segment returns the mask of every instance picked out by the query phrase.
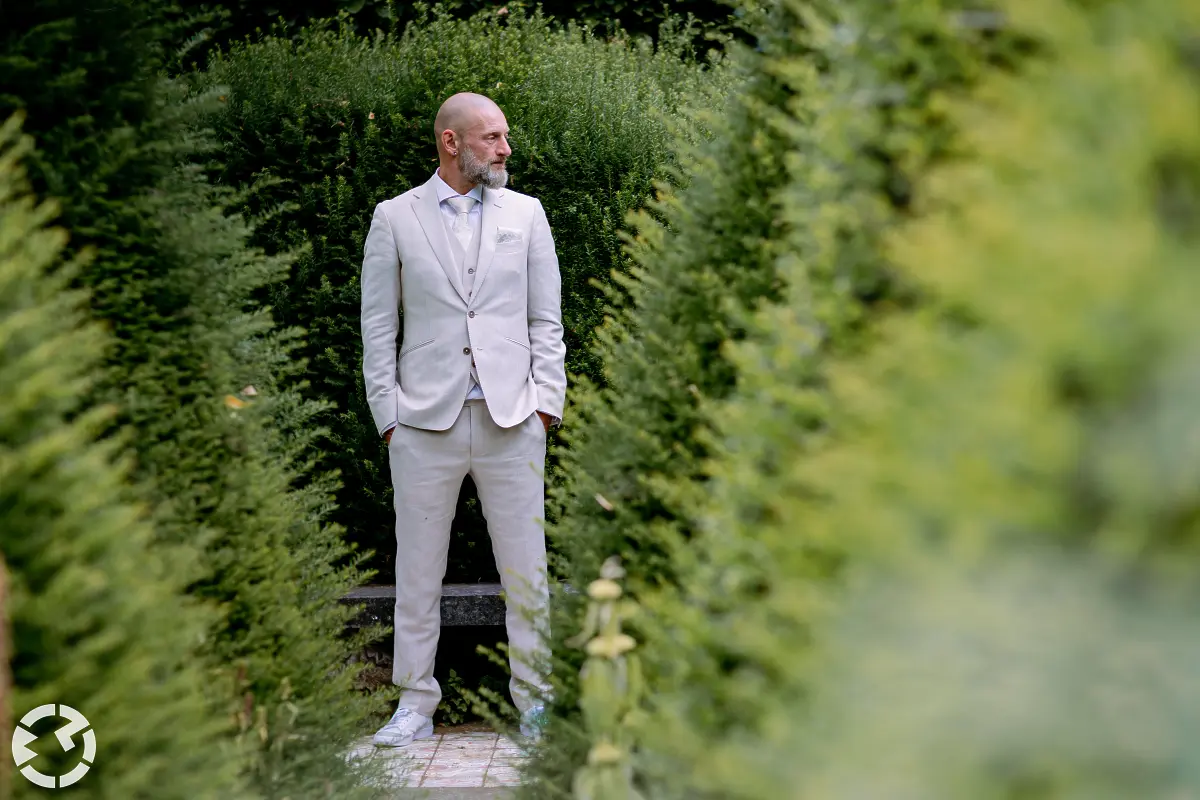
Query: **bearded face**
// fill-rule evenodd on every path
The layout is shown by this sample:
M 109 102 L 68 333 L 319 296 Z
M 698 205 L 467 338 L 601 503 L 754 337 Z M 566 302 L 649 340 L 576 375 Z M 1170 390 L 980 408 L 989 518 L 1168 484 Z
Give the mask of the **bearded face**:
M 472 147 L 468 145 L 460 149 L 457 158 L 457 164 L 461 174 L 471 183 L 480 184 L 491 189 L 501 189 L 507 184 L 508 175 L 504 159 L 490 158 L 486 160 L 476 155 Z

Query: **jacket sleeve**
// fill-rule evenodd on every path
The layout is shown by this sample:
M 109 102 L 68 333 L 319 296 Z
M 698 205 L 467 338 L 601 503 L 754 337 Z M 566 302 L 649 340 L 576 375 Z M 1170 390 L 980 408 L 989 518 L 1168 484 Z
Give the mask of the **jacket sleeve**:
M 556 424 L 561 423 L 566 390 L 565 349 L 561 311 L 561 277 L 554 243 L 546 215 L 540 202 L 535 200 L 536 208 L 531 232 L 527 266 L 528 286 L 528 326 L 533 376 L 538 391 L 538 409 L 554 418 Z
M 364 247 L 364 257 L 361 275 L 361 332 L 363 343 L 363 372 L 366 396 L 378 433 L 382 435 L 397 424 L 397 345 L 401 299 L 400 261 L 391 226 L 382 203 L 376 206 Z

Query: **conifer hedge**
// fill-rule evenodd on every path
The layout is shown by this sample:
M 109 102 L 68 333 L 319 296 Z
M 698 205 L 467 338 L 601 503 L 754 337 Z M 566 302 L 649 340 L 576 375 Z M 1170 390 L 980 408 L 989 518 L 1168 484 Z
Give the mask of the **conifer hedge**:
M 801 698 L 813 649 L 812 632 L 841 583 L 848 556 L 840 535 L 810 530 L 800 510 L 825 503 L 825 490 L 809 484 L 794 463 L 842 436 L 837 401 L 828 387 L 830 364 L 874 346 L 883 335 L 877 325 L 894 315 L 920 314 L 929 301 L 922 288 L 896 269 L 886 241 L 893 230 L 925 212 L 914 201 L 914 189 L 935 165 L 959 157 L 954 123 L 944 112 L 945 99 L 967 91 L 986 72 L 1011 70 L 1030 46 L 1021 37 L 995 31 L 991 14 L 963 15 L 953 3 L 890 4 L 865 1 L 827 6 L 806 4 L 787 34 L 804 45 L 799 56 L 770 65 L 798 96 L 791 110 L 788 184 L 782 195 L 777 249 L 787 302 L 767 307 L 747 321 L 749 345 L 733 361 L 739 384 L 735 398 L 711 408 L 721 441 L 707 470 L 719 478 L 706 498 L 692 506 L 697 528 L 712 532 L 688 550 L 681 592 L 672 587 L 645 601 L 655 623 L 641 656 L 653 665 L 664 735 L 652 778 L 683 792 L 711 786 L 745 798 L 754 794 L 737 786 L 732 763 L 766 769 L 772 753 L 755 745 L 765 715 L 773 714 L 781 699 L 763 688 L 774 685 Z M 758 647 L 763 627 L 742 627 L 742 613 L 767 614 L 772 637 L 788 641 L 786 657 L 763 658 Z M 776 614 L 770 576 L 777 568 L 793 573 L 794 614 Z M 764 532 L 784 523 L 785 508 L 795 508 L 777 553 L 767 548 Z M 727 741 L 735 756 L 707 759 L 697 756 L 699 749 Z
M 374 204 L 428 180 L 437 165 L 431 124 L 439 104 L 453 92 L 471 90 L 493 97 L 505 111 L 512 130 L 511 187 L 539 198 L 547 210 L 563 271 L 563 305 L 568 372 L 601 379 L 600 358 L 590 348 L 594 329 L 602 320 L 602 292 L 592 282 L 610 283 L 610 272 L 626 268 L 619 235 L 627 213 L 645 203 L 669 155 L 672 122 L 687 102 L 709 103 L 729 87 L 728 76 L 689 51 L 684 32 L 667 30 L 658 46 L 597 39 L 576 28 L 558 29 L 540 15 L 512 13 L 502 17 L 481 15 L 465 21 L 442 15 L 428 16 L 409 26 L 403 35 L 368 39 L 318 26 L 294 40 L 273 39 L 236 46 L 192 78 L 197 87 L 222 87 L 223 111 L 210 119 L 221 141 L 219 180 L 227 185 L 254 186 L 248 206 L 252 214 L 271 214 L 253 240 L 270 252 L 303 249 L 289 277 L 272 283 L 265 294 L 276 318 L 310 331 L 301 352 L 310 364 L 304 376 L 314 394 L 335 406 L 318 420 L 331 430 L 322 445 L 343 477 L 339 517 L 351 541 L 378 552 L 373 565 L 390 577 L 395 550 L 391 490 L 382 443 L 370 421 L 361 382 L 361 340 L 358 324 L 362 244 Z M 467 489 L 458 512 L 447 579 L 474 581 L 497 575 L 475 495 Z
M 5 674 L 12 678 L 3 695 L 7 732 L 27 712 L 45 703 L 63 703 L 84 712 L 100 742 L 94 765 L 72 791 L 84 797 L 231 798 L 249 796 L 238 774 L 240 763 L 228 718 L 213 711 L 209 671 L 190 654 L 214 616 L 184 598 L 187 548 L 171 552 L 150 546 L 155 531 L 129 496 L 119 441 L 97 439 L 111 415 L 110 409 L 82 405 L 109 342 L 101 327 L 87 321 L 84 295 L 69 286 L 87 258 L 58 263 L 67 234 L 46 225 L 55 215 L 53 203 L 37 203 L 29 193 L 19 161 L 30 152 L 29 139 L 18 140 L 16 117 L 0 128 L 0 546 L 5 568 Z M 79 763 L 82 746 L 67 754 L 45 743 L 62 720 L 42 720 L 31 732 L 46 736 L 34 760 L 24 763 L 45 775 L 64 775 Z M 46 792 L 11 769 L 6 797 L 41 797 Z
M 1187 728 L 1200 700 L 1194 688 L 1197 508 L 1196 384 L 1200 243 L 1200 75 L 1193 48 L 1200 18 L 1193 4 L 1169 0 L 1141 4 L 1004 1 L 993 13 L 962 16 L 950 5 L 863 2 L 840 4 L 834 17 L 808 15 L 802 36 L 826 41 L 815 69 L 783 65 L 806 82 L 793 185 L 784 195 L 783 216 L 793 225 L 780 269 L 787 286 L 783 303 L 757 311 L 745 342 L 728 348 L 740 383 L 712 412 L 717 434 L 709 501 L 701 508 L 678 586 L 647 597 L 639 655 L 653 662 L 644 719 L 637 724 L 640 788 L 646 797 L 1056 797 L 1174 797 L 1196 792 L 1200 779 Z M 877 306 L 854 335 L 836 321 L 831 264 L 886 267 L 905 302 Z M 862 179 L 838 153 L 862 159 L 863 152 L 893 157 L 884 183 Z M 904 101 L 869 114 L 855 101 L 881 97 L 872 87 Z
M 255 792 L 271 796 L 355 796 L 361 776 L 342 757 L 350 740 L 371 725 L 376 703 L 353 692 L 356 671 L 346 664 L 366 636 L 342 639 L 349 611 L 335 600 L 364 578 L 340 540 L 340 531 L 325 520 L 334 483 L 313 464 L 314 416 L 321 407 L 288 387 L 298 370 L 297 331 L 280 329 L 254 299 L 259 288 L 285 274 L 291 254 L 266 255 L 246 244 L 252 229 L 232 208 L 238 196 L 211 184 L 189 162 L 212 148 L 197 130 L 197 116 L 216 97 L 190 97 L 158 76 L 172 38 L 168 7 L 150 0 L 112 2 L 7 4 L 0 8 L 0 112 L 22 109 L 38 149 L 29 164 L 37 193 L 59 199 L 72 253 L 92 252 L 73 283 L 89 292 L 88 313 L 112 335 L 88 402 L 110 404 L 118 411 L 111 424 L 127 431 L 134 498 L 149 511 L 156 551 L 182 554 L 170 562 L 171 575 L 216 614 L 202 636 L 192 636 L 187 617 L 180 617 L 180 631 L 189 634 L 189 650 L 168 655 L 204 667 L 210 711 L 227 721 L 228 742 L 240 775 Z M 30 666 L 29 684 L 54 678 L 49 662 Z M 61 636 L 74 620 L 46 608 L 46 624 L 56 617 Z M 166 736 L 180 721 L 162 722 L 155 732 Z M 126 709 L 156 720 L 159 709 Z
M 829 490 L 831 502 L 806 519 L 809 530 L 847 532 L 863 563 L 843 615 L 830 626 L 830 647 L 815 669 L 819 698 L 792 784 L 808 795 L 968 796 L 988 799 L 1033 794 L 1060 798 L 1176 797 L 1200 792 L 1200 765 L 1187 728 L 1200 706 L 1191 667 L 1195 661 L 1200 419 L 1194 401 L 1200 340 L 1200 114 L 1200 62 L 1195 60 L 1200 8 L 1179 0 L 1100 4 L 1004 2 L 1007 26 L 1040 43 L 1042 54 L 1016 77 L 988 80 L 975 101 L 954 106 L 970 161 L 938 171 L 919 197 L 930 218 L 899 232 L 892 243 L 898 267 L 936 299 L 936 314 L 890 320 L 882 347 L 840 369 L 834 390 L 855 432 L 852 440 L 803 468 Z M 904 731 L 894 747 L 878 750 L 867 775 L 850 764 L 885 731 Z
M 581 588 L 599 576 L 602 563 L 611 555 L 620 555 L 632 596 L 674 580 L 679 552 L 693 532 L 690 506 L 703 491 L 699 484 L 707 449 L 702 436 L 711 423 L 702 398 L 725 396 L 734 386 L 734 373 L 719 351 L 722 341 L 740 335 L 739 315 L 778 294 L 773 235 L 778 215 L 778 191 L 785 179 L 777 160 L 787 138 L 781 122 L 792 95 L 787 85 L 756 68 L 772 55 L 790 49 L 790 41 L 765 35 L 763 53 L 739 49 L 733 67 L 740 82 L 715 114 L 697 113 L 692 123 L 708 133 L 678 140 L 677 189 L 662 185 L 660 196 L 633 219 L 634 236 L 627 247 L 634 267 L 608 294 L 607 319 L 597 332 L 593 355 L 603 363 L 602 381 L 578 379 L 568 394 L 570 426 L 564 428 L 560 483 L 550 490 L 552 569 L 565 583 Z M 554 696 L 546 735 L 529 772 L 534 797 L 538 786 L 566 786 L 583 761 L 587 745 L 577 713 L 581 652 L 566 642 L 577 633 L 587 606 L 586 596 L 562 592 L 555 599 L 551 624 Z
M 869 343 L 876 315 L 921 303 L 919 292 L 898 279 L 883 249 L 884 234 L 911 214 L 911 186 L 931 163 L 948 156 L 951 132 L 938 105 L 939 96 L 974 82 L 984 63 L 1010 63 L 1012 43 L 934 3 L 907 6 L 869 2 L 832 5 L 782 2 L 763 21 L 757 49 L 740 57 L 750 88 L 730 108 L 712 143 L 699 149 L 688 189 L 664 204 L 670 233 L 649 228 L 631 248 L 641 267 L 615 333 L 604 337 L 608 389 L 575 393 L 583 423 L 568 434 L 571 450 L 564 458 L 561 520 L 554 532 L 561 570 L 576 587 L 588 584 L 607 555 L 619 554 L 629 573 L 629 588 L 648 610 L 641 633 L 651 698 L 688 708 L 648 769 L 661 770 L 692 792 L 729 778 L 718 761 L 691 760 L 710 737 L 734 736 L 775 699 L 755 694 L 756 679 L 736 680 L 732 676 L 786 668 L 753 661 L 710 622 L 756 601 L 763 584 L 755 526 L 773 518 L 775 502 L 799 490 L 779 455 L 827 435 L 829 410 L 822 363 Z M 574 725 L 575 681 L 580 655 L 562 642 L 580 625 L 579 601 L 565 594 L 554 630 L 558 689 L 554 722 L 530 774 L 558 787 L 582 761 L 586 744 Z M 730 449 L 746 459 L 736 490 L 721 494 L 722 509 L 744 521 L 745 536 L 701 548 L 693 541 L 707 526 L 712 492 L 709 462 Z M 786 377 L 741 387 L 741 366 L 729 359 L 729 348 L 748 335 L 756 341 L 777 341 Z M 724 443 L 718 434 L 742 412 L 723 403 L 737 387 L 762 402 L 764 435 Z M 823 581 L 835 577 L 840 554 L 805 540 L 806 570 Z M 803 319 L 784 329 L 773 310 L 785 295 L 803 304 Z M 808 633 L 798 625 L 778 633 L 804 642 Z M 665 755 L 676 747 L 686 754 L 678 770 Z M 678 600 L 680 579 L 690 588 L 686 603 Z
M 409 3 L 392 0 L 300 0 L 285 4 L 265 3 L 254 0 L 176 0 L 185 15 L 197 21 L 193 24 L 200 39 L 187 55 L 204 57 L 203 49 L 212 48 L 224 49 L 233 41 L 256 37 L 265 30 L 286 37 L 295 34 L 314 21 L 343 15 L 356 32 L 367 36 L 377 29 L 402 30 L 406 24 L 421 16 L 430 5 L 436 5 L 458 17 L 468 17 L 482 11 L 500 15 L 517 12 L 524 6 L 539 6 L 550 17 L 561 22 L 574 22 L 597 29 L 602 34 L 610 33 L 618 26 L 635 35 L 653 37 L 659 33 L 662 23 L 673 17 L 693 16 L 701 25 L 695 37 L 699 42 L 705 33 L 727 31 L 732 25 L 733 8 L 721 0 L 674 0 L 669 3 L 629 3 L 624 0 L 544 0 L 537 4 L 502 0 L 456 0 L 440 3 Z

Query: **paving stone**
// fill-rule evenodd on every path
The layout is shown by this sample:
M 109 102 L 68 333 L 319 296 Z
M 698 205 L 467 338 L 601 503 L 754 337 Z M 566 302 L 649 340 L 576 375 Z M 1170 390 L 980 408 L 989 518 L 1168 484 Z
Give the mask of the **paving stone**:
M 517 742 L 492 732 L 482 731 L 453 731 L 417 741 L 408 746 L 399 748 L 375 747 L 368 736 L 356 741 L 347 755 L 348 759 L 358 758 L 377 760 L 383 763 L 390 786 L 396 789 L 416 788 L 443 791 L 492 788 L 519 785 L 519 766 L 525 757 Z M 430 800 L 448 800 L 459 795 L 430 795 Z M 461 797 L 507 797 L 503 794 L 478 794 Z
M 498 767 L 494 766 L 489 768 L 482 784 L 486 787 L 515 786 L 519 785 L 519 771 L 514 767 Z

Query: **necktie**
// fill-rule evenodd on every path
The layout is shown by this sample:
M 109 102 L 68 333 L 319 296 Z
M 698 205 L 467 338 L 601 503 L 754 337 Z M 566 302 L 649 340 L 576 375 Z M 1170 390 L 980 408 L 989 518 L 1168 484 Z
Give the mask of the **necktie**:
M 446 199 L 456 212 L 456 217 L 452 227 L 452 231 L 465 251 L 470 243 L 472 233 L 469 221 L 469 213 L 476 201 L 474 197 L 464 196 L 457 196 Z

